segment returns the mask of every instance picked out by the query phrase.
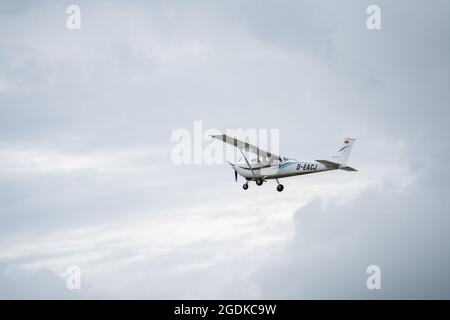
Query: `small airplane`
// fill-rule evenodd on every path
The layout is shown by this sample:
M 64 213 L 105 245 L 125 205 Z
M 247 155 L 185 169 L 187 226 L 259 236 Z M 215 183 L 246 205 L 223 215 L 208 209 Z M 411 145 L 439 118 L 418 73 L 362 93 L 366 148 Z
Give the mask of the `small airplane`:
M 270 153 L 246 142 L 222 134 L 220 135 L 212 135 L 212 137 L 229 144 L 239 149 L 246 163 L 234 163 L 228 162 L 235 171 L 235 180 L 237 183 L 238 174 L 246 179 L 246 181 L 243 186 L 244 191 L 248 189 L 250 181 L 255 181 L 258 186 L 260 186 L 269 179 L 274 179 L 277 183 L 277 191 L 282 192 L 285 187 L 278 182 L 280 178 L 295 176 L 339 169 L 347 171 L 358 171 L 351 167 L 347 166 L 347 162 L 354 143 L 356 139 L 346 138 L 335 155 L 331 158 L 332 160 L 299 161 Z M 244 151 L 252 153 L 256 155 L 256 159 L 249 160 Z

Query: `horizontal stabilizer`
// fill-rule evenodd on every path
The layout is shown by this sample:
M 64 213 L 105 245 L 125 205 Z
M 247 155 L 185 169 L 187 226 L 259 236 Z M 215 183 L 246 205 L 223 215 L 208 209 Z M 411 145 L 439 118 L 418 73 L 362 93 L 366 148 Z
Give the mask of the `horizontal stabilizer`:
M 345 170 L 346 171 L 357 171 L 357 170 L 353 168 L 348 166 L 344 166 L 340 164 L 327 160 L 315 160 L 315 161 L 320 163 L 324 165 L 329 168 Z
M 337 169 L 339 166 L 339 164 L 331 161 L 325 160 L 315 160 L 315 161 L 320 163 L 326 166 L 327 167 L 333 168 Z
M 339 169 L 347 171 L 359 171 L 353 168 L 348 166 L 343 166 L 345 167 L 340 167 Z

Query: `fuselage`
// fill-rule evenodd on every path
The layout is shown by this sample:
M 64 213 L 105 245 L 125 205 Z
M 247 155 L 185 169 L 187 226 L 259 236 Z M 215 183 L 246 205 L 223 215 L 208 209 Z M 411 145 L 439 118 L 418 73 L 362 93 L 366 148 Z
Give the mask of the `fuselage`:
M 251 164 L 253 171 L 245 164 L 235 164 L 235 169 L 237 173 L 248 180 L 254 180 L 259 178 L 266 179 L 275 179 L 293 176 L 313 173 L 325 171 L 333 170 L 336 169 L 325 166 L 325 165 L 315 161 L 307 161 L 287 160 L 285 161 L 281 161 L 277 163 L 266 163 L 260 162 Z

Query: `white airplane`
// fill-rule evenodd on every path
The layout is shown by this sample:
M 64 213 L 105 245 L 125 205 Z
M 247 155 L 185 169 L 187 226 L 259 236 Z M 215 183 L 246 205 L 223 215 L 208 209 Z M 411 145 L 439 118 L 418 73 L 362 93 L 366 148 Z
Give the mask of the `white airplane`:
M 279 179 L 287 177 L 340 169 L 347 171 L 358 171 L 346 165 L 355 140 L 350 138 L 345 138 L 343 143 L 338 150 L 336 154 L 332 157 L 332 161 L 328 160 L 302 161 L 291 159 L 270 153 L 246 142 L 221 134 L 223 135 L 213 135 L 212 137 L 234 146 L 239 149 L 246 163 L 229 163 L 235 171 L 235 179 L 237 183 L 238 174 L 247 179 L 242 189 L 247 190 L 249 181 L 255 181 L 258 186 L 260 186 L 269 179 L 275 179 L 277 183 L 277 191 L 282 192 L 285 187 L 279 183 Z M 244 151 L 252 153 L 256 155 L 256 159 L 249 161 Z

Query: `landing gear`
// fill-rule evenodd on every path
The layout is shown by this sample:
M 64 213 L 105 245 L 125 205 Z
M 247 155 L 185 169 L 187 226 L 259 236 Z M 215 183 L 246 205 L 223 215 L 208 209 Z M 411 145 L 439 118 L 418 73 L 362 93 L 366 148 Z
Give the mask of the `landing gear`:
M 259 187 L 260 186 L 263 184 L 263 180 L 260 178 L 259 177 L 256 181 L 256 183 Z
M 277 185 L 278 183 L 277 187 L 277 191 L 279 192 L 283 191 L 284 187 L 283 185 L 279 183 L 278 179 L 276 179 Z
M 247 190 L 249 186 L 248 187 L 248 183 L 244 183 L 246 184 L 243 184 L 243 189 L 246 190 Z

